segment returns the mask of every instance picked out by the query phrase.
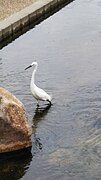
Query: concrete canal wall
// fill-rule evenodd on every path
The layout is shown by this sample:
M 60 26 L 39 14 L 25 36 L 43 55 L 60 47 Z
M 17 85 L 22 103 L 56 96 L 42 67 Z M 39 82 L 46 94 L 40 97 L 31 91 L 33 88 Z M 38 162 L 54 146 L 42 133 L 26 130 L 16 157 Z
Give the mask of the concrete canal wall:
M 24 9 L 19 12 L 16 13 L 6 19 L 2 21 L 0 21 L 0 48 L 2 48 L 2 42 L 5 42 L 5 40 L 7 44 L 8 40 L 11 41 L 15 39 L 22 34 L 32 27 L 33 27 L 40 22 L 51 15 L 53 13 L 57 11 L 58 11 L 58 9 L 65 4 L 68 4 L 74 0 L 39 0 L 36 2 Z

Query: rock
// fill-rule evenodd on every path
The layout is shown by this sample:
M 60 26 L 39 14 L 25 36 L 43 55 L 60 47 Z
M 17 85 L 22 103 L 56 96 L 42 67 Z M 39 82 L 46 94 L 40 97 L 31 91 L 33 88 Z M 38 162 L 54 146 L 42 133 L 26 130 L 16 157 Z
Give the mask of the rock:
M 26 112 L 22 103 L 13 95 L 9 92 L 3 88 L 0 87 L 0 153 L 7 152 L 9 152 L 22 149 L 25 148 L 31 147 L 32 143 L 31 142 L 31 129 L 29 126 L 28 122 L 28 118 Z

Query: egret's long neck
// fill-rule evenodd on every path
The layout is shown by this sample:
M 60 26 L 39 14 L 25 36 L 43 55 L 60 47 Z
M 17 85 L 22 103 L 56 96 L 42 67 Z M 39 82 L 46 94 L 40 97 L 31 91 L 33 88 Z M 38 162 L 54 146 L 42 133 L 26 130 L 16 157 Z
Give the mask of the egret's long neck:
M 37 66 L 36 66 L 33 71 L 31 79 L 31 83 L 33 83 L 34 85 L 35 81 L 35 75 L 37 68 Z

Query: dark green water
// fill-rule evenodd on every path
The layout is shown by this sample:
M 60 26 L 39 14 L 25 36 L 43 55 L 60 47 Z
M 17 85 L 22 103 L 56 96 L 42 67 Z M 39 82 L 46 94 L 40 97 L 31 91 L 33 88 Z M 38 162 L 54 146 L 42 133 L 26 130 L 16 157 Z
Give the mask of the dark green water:
M 9 179 L 14 180 L 18 179 L 27 180 L 57 180 L 55 179 L 64 180 L 101 180 L 101 0 L 76 0 L 64 8 L 18 39 L 0 51 L 0 85 L 6 88 L 20 99 L 24 104 L 29 117 L 29 122 L 33 128 L 32 143 L 33 141 L 32 156 L 14 158 L 0 163 L 0 179 Z M 31 61 L 37 61 L 39 65 L 36 75 L 36 84 L 44 89 L 53 96 L 53 106 L 48 107 L 43 103 L 41 103 L 42 110 L 37 111 L 36 106 L 36 102 L 31 95 L 29 87 L 32 70 L 24 71 L 25 68 L 33 62 Z

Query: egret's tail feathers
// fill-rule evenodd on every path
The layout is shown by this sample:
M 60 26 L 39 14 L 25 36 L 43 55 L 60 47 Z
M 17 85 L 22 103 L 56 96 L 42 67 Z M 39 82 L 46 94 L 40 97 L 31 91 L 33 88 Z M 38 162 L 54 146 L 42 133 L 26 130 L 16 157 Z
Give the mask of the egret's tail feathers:
M 52 98 L 52 96 L 48 95 L 46 100 L 49 102 L 51 102 Z
M 52 95 L 49 95 L 48 101 L 52 102 L 51 101 L 52 99 Z

